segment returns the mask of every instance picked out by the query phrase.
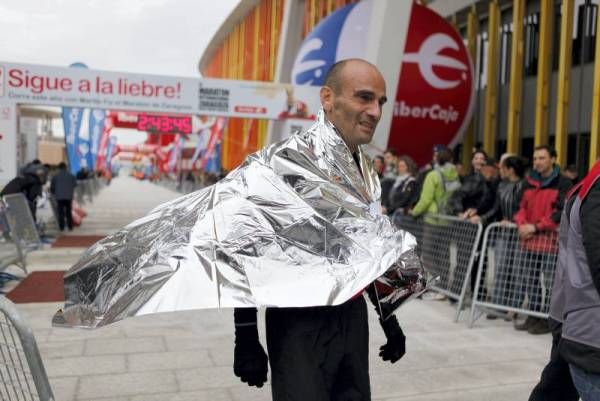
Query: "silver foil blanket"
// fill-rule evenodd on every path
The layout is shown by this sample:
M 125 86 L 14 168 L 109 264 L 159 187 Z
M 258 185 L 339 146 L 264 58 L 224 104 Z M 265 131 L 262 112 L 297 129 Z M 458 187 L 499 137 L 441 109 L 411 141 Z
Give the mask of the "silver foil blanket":
M 381 300 L 390 304 L 386 314 L 412 295 L 425 289 L 425 274 L 415 253 L 416 241 L 412 235 L 394 227 L 388 217 L 382 215 L 379 206 L 380 188 L 378 178 L 366 155 L 358 151 L 359 167 L 339 134 L 320 112 L 316 123 L 308 130 L 265 148 L 247 157 L 243 164 L 214 185 L 158 206 L 147 215 L 93 245 L 65 275 L 65 307 L 52 319 L 55 325 L 82 327 L 97 327 L 131 316 L 153 313 L 205 308 L 259 306 L 294 307 L 340 304 L 354 296 L 379 277 Z

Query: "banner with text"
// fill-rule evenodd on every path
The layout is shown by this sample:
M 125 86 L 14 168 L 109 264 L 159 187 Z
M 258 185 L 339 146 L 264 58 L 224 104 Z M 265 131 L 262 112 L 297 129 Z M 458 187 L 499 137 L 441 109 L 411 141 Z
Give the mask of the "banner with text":
M 51 105 L 70 107 L 146 111 L 165 113 L 198 114 L 234 117 L 242 117 L 268 119 L 282 119 L 314 116 L 319 108 L 319 88 L 299 87 L 261 82 L 190 78 L 111 72 L 77 68 L 65 68 L 37 65 L 8 63 L 0 62 L 0 100 L 14 103 Z

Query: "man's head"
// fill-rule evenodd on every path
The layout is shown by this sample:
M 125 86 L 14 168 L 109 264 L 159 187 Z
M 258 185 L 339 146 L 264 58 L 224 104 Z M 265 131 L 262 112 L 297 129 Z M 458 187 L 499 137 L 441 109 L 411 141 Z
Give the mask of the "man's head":
M 494 159 L 488 158 L 485 163 L 480 169 L 480 173 L 482 174 L 486 181 L 494 181 L 498 176 L 498 168 Z
M 325 83 L 320 92 L 320 99 L 327 118 L 338 130 L 351 152 L 355 152 L 359 145 L 366 144 L 371 141 L 381 116 L 383 103 L 387 102 L 385 82 L 383 77 L 377 68 L 369 62 L 359 59 L 346 59 L 338 62 L 332 66 L 325 78 Z
M 389 165 L 394 166 L 397 162 L 398 158 L 398 154 L 396 150 L 392 148 L 390 148 L 385 151 L 384 156 L 384 160 L 386 165 Z
M 446 147 L 442 147 L 438 150 L 436 158 L 436 162 L 439 166 L 443 166 L 448 163 L 452 163 L 454 156 L 452 150 Z
M 542 177 L 547 177 L 552 173 L 556 160 L 557 154 L 554 148 L 553 148 L 548 145 L 542 145 L 534 148 L 533 161 L 533 166 L 534 170 L 538 172 Z
M 60 162 L 58 165 L 58 169 L 61 170 L 66 170 L 67 167 L 65 163 L 64 162 Z

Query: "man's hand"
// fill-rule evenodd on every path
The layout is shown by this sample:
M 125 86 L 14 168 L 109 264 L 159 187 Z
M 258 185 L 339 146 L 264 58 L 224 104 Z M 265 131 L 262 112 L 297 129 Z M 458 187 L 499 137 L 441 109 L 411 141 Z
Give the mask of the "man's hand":
M 535 225 L 531 224 L 523 224 L 518 227 L 519 236 L 523 239 L 528 239 L 532 237 L 536 232 L 537 231 Z
M 393 315 L 384 321 L 379 320 L 387 339 L 387 343 L 381 346 L 379 356 L 385 361 L 389 361 L 393 363 L 397 362 L 404 355 L 406 350 L 405 343 L 406 337 L 405 337 L 395 316 Z
M 238 341 L 236 332 L 236 344 L 234 350 L 234 374 L 241 379 L 242 382 L 246 383 L 250 386 L 262 387 L 267 380 L 268 364 L 268 358 L 263 348 L 258 339 L 249 341 L 244 340 Z
M 471 222 L 473 224 L 477 224 L 481 221 L 481 217 L 478 215 L 474 215 L 469 218 L 469 222 Z
M 254 308 L 234 308 L 235 335 L 234 362 L 234 374 L 250 386 L 262 387 L 267 380 L 268 364 L 268 358 L 262 346 L 259 342 L 257 324 L 257 310 Z
M 469 219 L 469 218 L 474 216 L 477 214 L 477 210 L 473 208 L 470 208 L 468 209 L 462 213 L 459 214 L 459 218 L 464 219 Z

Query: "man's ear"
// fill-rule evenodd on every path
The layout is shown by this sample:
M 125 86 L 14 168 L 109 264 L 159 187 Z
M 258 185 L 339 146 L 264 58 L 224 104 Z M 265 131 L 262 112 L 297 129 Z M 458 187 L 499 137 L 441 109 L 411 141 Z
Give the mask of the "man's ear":
M 333 102 L 333 91 L 330 87 L 326 86 L 322 86 L 320 90 L 320 98 L 321 104 L 325 112 L 328 113 L 332 110 Z

